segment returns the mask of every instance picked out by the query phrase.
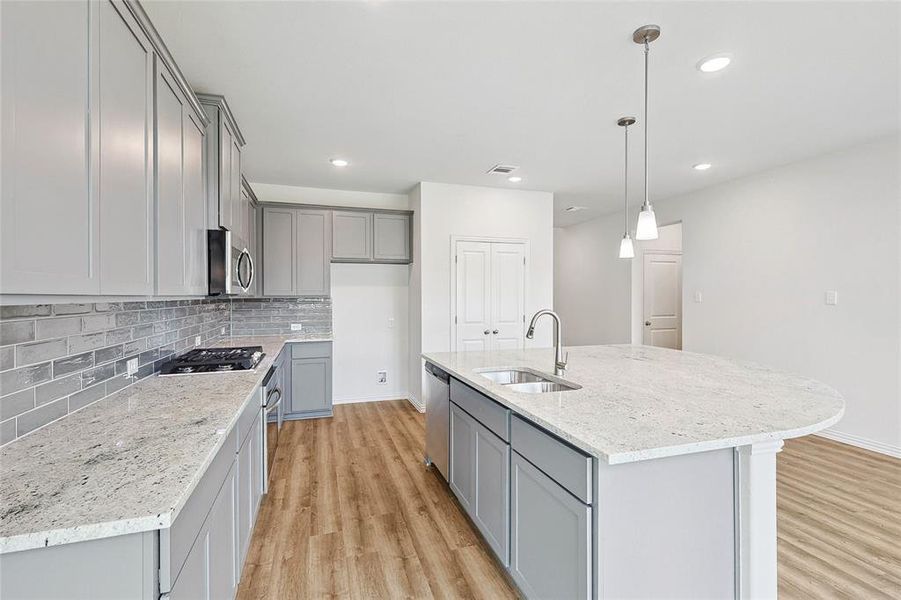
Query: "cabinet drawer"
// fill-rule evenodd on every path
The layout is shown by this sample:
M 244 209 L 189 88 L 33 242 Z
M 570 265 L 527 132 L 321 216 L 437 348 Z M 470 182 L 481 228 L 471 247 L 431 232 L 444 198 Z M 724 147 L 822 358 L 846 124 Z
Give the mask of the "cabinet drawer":
M 160 531 L 160 592 L 166 592 L 171 588 L 183 566 L 190 550 L 234 462 L 237 449 L 237 428 L 232 428 L 222 445 L 171 526 Z
M 242 445 L 250 432 L 253 424 L 260 415 L 262 409 L 261 388 L 257 387 L 253 392 L 254 396 L 239 416 L 236 428 L 237 432 L 236 442 L 238 447 Z
M 548 433 L 530 424 L 514 414 L 511 420 L 511 444 L 513 449 L 582 501 L 588 504 L 592 503 L 592 463 L 591 458 Z
M 450 384 L 450 399 L 480 422 L 487 428 L 505 441 L 510 441 L 509 424 L 509 410 L 480 393 L 452 378 Z
M 331 356 L 331 342 L 307 342 L 303 343 L 291 343 L 291 357 L 296 359 L 299 358 L 327 358 Z

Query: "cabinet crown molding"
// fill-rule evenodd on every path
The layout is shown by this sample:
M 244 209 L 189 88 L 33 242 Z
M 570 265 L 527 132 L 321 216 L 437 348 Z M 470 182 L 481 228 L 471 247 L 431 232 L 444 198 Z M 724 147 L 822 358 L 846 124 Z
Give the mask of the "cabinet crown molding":
M 224 96 L 218 94 L 198 93 L 197 97 L 202 105 L 214 106 L 220 110 L 227 120 L 230 127 L 237 139 L 241 147 L 247 144 L 234 116 Z

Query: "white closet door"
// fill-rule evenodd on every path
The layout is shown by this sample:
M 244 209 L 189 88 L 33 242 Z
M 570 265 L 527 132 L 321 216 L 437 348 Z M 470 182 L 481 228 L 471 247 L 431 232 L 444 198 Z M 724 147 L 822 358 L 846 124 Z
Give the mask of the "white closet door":
M 490 349 L 491 335 L 491 253 L 492 244 L 484 242 L 460 242 L 456 244 L 456 351 L 481 351 Z
M 523 244 L 499 243 L 491 243 L 491 259 L 491 347 L 496 350 L 521 349 L 524 344 L 523 320 L 524 310 L 524 301 L 525 253 Z

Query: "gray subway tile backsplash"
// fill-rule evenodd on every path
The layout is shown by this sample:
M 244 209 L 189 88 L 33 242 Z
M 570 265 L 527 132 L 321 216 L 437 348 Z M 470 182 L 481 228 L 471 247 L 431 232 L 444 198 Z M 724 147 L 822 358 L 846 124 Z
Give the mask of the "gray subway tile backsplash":
M 91 404 L 157 371 L 166 360 L 193 347 L 196 336 L 200 336 L 202 345 L 214 344 L 222 335 L 222 329 L 233 335 L 293 334 L 302 337 L 330 336 L 332 332 L 331 298 L 293 298 L 274 298 L 166 300 L 0 306 L 0 445 Z M 139 366 L 137 377 L 125 377 L 127 360 L 137 357 Z M 292 323 L 302 323 L 301 332 L 291 331 Z

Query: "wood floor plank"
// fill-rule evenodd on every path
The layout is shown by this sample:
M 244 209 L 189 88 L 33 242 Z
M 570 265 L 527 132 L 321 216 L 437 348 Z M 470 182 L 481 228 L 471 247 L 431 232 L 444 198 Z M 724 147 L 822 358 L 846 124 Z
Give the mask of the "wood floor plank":
M 237 593 L 240 600 L 290 600 L 304 598 L 484 598 L 493 600 L 518 597 L 510 582 L 460 508 L 443 479 L 423 465 L 424 417 L 405 400 L 335 406 L 334 418 L 287 422 L 283 430 L 268 493 L 264 497 Z M 779 598 L 792 600 L 836 598 L 901 598 L 901 461 L 813 436 L 787 442 L 777 461 Z

